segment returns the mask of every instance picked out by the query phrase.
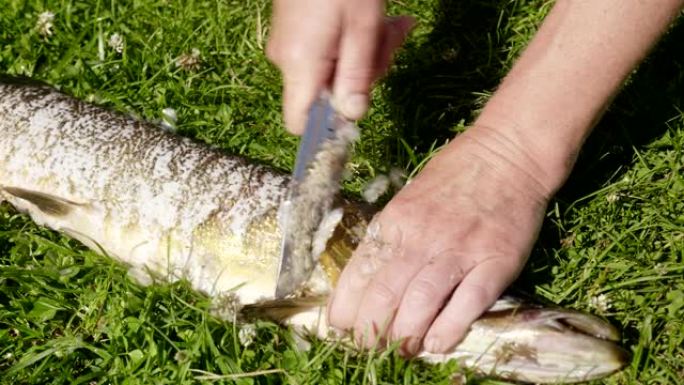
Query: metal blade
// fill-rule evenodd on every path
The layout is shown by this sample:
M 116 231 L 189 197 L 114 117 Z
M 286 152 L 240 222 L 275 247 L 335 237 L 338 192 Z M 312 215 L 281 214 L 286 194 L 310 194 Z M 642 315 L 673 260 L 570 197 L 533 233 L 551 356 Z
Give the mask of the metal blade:
M 301 141 L 289 192 L 283 207 L 281 256 L 276 289 L 276 298 L 283 298 L 293 293 L 307 281 L 316 266 L 310 247 L 316 229 L 325 214 L 326 207 L 314 207 L 323 202 L 317 202 L 313 192 L 304 187 L 309 173 L 309 169 L 321 149 L 323 143 L 336 137 L 336 125 L 340 120 L 330 102 L 328 97 L 323 95 L 310 108 L 306 130 Z

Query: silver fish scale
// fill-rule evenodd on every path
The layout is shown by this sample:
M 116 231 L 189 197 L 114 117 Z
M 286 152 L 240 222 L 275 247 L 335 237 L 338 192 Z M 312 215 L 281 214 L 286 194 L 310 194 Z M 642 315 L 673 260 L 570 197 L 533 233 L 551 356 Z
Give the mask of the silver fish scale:
M 102 211 L 102 218 L 105 223 L 116 223 L 118 227 L 134 227 L 152 234 L 166 234 L 180 239 L 183 244 L 192 245 L 193 232 L 212 218 L 219 222 L 237 238 L 243 237 L 252 224 L 272 220 L 287 190 L 289 177 L 210 148 L 125 116 L 94 107 L 62 94 L 47 86 L 5 83 L 0 81 L 0 184 L 48 193 L 79 203 L 90 204 Z M 185 269 L 189 261 L 191 249 L 185 255 L 177 256 L 170 269 Z M 275 256 L 261 255 L 254 260 L 269 266 Z M 216 280 L 215 276 L 189 271 L 198 280 Z M 129 260 L 134 256 L 119 255 L 120 259 L 135 265 L 142 261 Z M 254 245 L 243 245 L 246 256 Z

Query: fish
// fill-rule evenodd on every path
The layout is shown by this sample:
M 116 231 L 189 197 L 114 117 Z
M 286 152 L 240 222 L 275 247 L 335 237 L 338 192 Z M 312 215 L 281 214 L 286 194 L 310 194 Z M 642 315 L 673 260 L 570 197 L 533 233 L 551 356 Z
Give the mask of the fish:
M 130 276 L 141 285 L 186 280 L 194 290 L 208 295 L 220 309 L 219 317 L 235 322 L 262 319 L 290 326 L 299 334 L 326 340 L 342 341 L 350 337 L 332 332 L 326 321 L 326 302 L 341 272 L 380 208 L 349 197 L 336 197 L 331 211 L 317 232 L 316 266 L 310 278 L 294 297 L 275 298 L 281 239 L 280 222 L 291 176 L 273 168 L 162 129 L 159 125 L 77 99 L 49 85 L 32 79 L 4 76 L 0 77 L 0 200 L 27 214 L 36 224 L 64 233 L 88 247 L 127 266 Z M 623 369 L 630 357 L 620 345 L 620 332 L 608 322 L 592 314 L 503 296 L 471 326 L 465 338 L 446 355 L 421 351 L 415 358 L 432 364 L 456 360 L 462 365 L 488 377 L 536 383 L 572 383 L 602 378 Z

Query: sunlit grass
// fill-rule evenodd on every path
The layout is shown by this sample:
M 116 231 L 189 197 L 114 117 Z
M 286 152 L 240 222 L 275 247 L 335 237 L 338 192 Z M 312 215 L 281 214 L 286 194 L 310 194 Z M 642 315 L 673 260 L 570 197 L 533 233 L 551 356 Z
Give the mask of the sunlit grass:
M 81 247 L 77 242 L 37 226 L 5 205 L 0 211 L 0 380 L 4 383 L 170 383 L 324 383 L 449 384 L 456 365 L 429 366 L 403 360 L 393 352 L 361 354 L 317 342 L 309 352 L 298 351 L 293 336 L 269 323 L 257 324 L 255 340 L 247 346 L 239 340 L 239 326 L 212 318 L 208 300 L 181 283 L 143 288 L 129 281 L 124 268 Z M 681 112 L 684 83 L 684 52 L 677 44 L 684 36 L 683 28 L 676 28 L 633 79 L 591 138 L 575 173 L 550 207 L 542 235 L 519 285 L 555 303 L 604 315 L 624 331 L 623 343 L 634 355 L 629 368 L 604 382 L 611 384 L 676 383 L 684 377 L 684 254 L 684 116 Z M 0 73 L 22 74 L 45 80 L 75 96 L 147 119 L 160 122 L 165 107 L 178 111 L 177 132 L 287 171 L 293 166 L 297 139 L 284 133 L 280 112 L 280 76 L 264 55 L 270 11 L 269 1 L 92 1 L 60 0 L 32 1 L 7 0 L 0 10 Z M 375 90 L 371 114 L 360 123 L 363 135 L 352 160 L 352 173 L 344 186 L 353 195 L 371 178 L 396 166 L 411 174 L 449 138 L 465 129 L 532 35 L 553 3 L 549 1 L 495 0 L 466 1 L 428 0 L 424 1 L 390 1 L 390 12 L 416 14 L 419 24 L 388 77 Z M 52 35 L 41 35 L 36 23 L 41 12 L 54 12 Z M 195 49 L 200 53 L 196 68 L 179 67 L 179 58 Z M 107 43 L 115 32 L 124 37 L 121 53 Z

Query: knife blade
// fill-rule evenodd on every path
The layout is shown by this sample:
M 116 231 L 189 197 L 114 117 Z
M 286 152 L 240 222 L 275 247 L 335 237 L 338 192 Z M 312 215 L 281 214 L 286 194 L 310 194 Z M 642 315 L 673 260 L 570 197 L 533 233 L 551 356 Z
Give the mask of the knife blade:
M 332 105 L 328 93 L 323 93 L 310 107 L 307 124 L 299 146 L 288 194 L 283 204 L 281 222 L 282 239 L 275 298 L 283 298 L 293 293 L 306 282 L 315 268 L 316 261 L 311 249 L 315 232 L 325 216 L 331 209 L 332 196 L 339 191 L 339 180 L 331 180 L 339 177 L 341 174 L 325 168 L 339 167 L 339 165 L 330 166 L 324 161 L 316 158 L 324 155 L 326 146 L 330 147 L 334 143 L 339 142 L 337 146 L 346 146 L 341 151 L 339 147 L 334 152 L 338 162 L 346 162 L 347 147 L 344 141 L 340 142 L 336 136 L 340 125 L 351 123 L 338 115 Z M 328 185 L 326 189 L 316 189 L 321 184 Z M 313 180 L 320 177 L 330 179 L 321 181 Z

